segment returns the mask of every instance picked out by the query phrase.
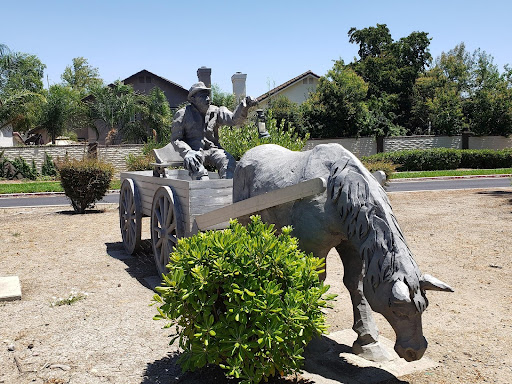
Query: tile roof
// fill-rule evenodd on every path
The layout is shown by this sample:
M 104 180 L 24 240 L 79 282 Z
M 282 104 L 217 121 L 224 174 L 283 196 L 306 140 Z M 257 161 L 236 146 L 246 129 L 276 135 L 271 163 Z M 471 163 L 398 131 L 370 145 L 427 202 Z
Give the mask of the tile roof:
M 296 77 L 265 93 L 257 98 L 258 102 L 260 102 L 277 93 L 281 92 L 281 91 L 297 82 L 310 75 L 314 76 L 318 79 L 321 77 L 314 73 L 310 70 L 309 70 Z

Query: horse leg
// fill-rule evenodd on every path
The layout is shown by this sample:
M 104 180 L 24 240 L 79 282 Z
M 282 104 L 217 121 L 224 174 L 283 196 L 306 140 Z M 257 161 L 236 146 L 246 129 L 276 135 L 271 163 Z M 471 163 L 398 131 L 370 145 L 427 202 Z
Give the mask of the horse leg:
M 372 361 L 386 361 L 391 360 L 392 356 L 383 347 L 378 340 L 379 332 L 373 317 L 371 308 L 364 295 L 363 286 L 363 265 L 358 250 L 347 240 L 340 243 L 336 248 L 344 267 L 344 275 L 343 280 L 344 284 L 348 290 L 352 301 L 354 322 L 352 328 L 357 334 L 357 338 L 353 345 L 353 352 L 358 355 Z

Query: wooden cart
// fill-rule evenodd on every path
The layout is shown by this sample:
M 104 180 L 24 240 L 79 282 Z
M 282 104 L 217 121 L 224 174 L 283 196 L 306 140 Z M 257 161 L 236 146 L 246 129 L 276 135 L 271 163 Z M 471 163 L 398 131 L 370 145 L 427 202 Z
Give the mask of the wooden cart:
M 233 180 L 219 179 L 216 173 L 210 173 L 210 180 L 191 180 L 186 170 L 167 170 L 160 165 L 158 171 L 141 171 L 121 173 L 121 186 L 119 202 L 120 229 L 124 246 L 129 254 L 133 254 L 141 243 L 142 217 L 150 217 L 150 234 L 156 266 L 160 273 L 165 273 L 170 254 L 180 237 L 193 235 L 199 231 L 225 228 L 230 219 L 252 214 L 268 208 L 317 194 L 322 193 L 326 187 L 325 180 L 318 178 L 253 197 L 236 203 L 232 202 Z

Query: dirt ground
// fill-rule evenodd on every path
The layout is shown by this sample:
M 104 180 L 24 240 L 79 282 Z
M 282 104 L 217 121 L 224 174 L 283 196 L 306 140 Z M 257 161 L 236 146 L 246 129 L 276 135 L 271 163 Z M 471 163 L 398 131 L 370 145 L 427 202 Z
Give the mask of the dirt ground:
M 176 348 L 168 345 L 169 330 L 162 329 L 163 323 L 151 319 L 157 310 L 149 305 L 153 294 L 143 277 L 156 275 L 149 246 L 135 257 L 127 257 L 122 250 L 116 206 L 102 206 L 99 211 L 76 216 L 66 208 L 42 208 L 0 209 L 0 276 L 20 276 L 23 296 L 21 301 L 0 303 L 0 383 L 208 383 L 225 382 L 216 370 L 183 375 L 176 363 Z M 429 345 L 425 356 L 439 363 L 437 368 L 394 379 L 386 383 L 512 383 L 512 235 L 512 187 L 503 189 L 394 193 L 390 195 L 395 214 L 422 271 L 433 275 L 451 285 L 456 293 L 428 292 L 430 304 L 423 316 L 423 329 Z M 331 332 L 351 327 L 351 303 L 341 282 L 343 270 L 336 253 L 332 251 L 328 258 L 328 282 L 339 297 L 328 316 Z M 68 298 L 72 291 L 84 296 L 70 305 L 51 305 L 61 298 Z M 394 340 L 393 331 L 382 317 L 377 317 L 383 335 Z M 278 380 L 289 384 L 293 380 Z

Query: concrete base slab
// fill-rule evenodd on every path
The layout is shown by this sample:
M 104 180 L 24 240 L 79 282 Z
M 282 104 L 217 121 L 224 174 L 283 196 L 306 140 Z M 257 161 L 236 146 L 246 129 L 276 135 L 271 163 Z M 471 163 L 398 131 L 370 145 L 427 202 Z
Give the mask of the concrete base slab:
M 20 282 L 18 276 L 9 276 L 5 277 L 0 277 L 0 301 L 12 301 L 21 299 L 21 289 Z
M 302 376 L 313 383 L 320 384 L 367 384 L 378 383 L 415 372 L 435 368 L 438 364 L 432 360 L 424 357 L 417 362 L 407 362 L 399 357 L 394 350 L 394 342 L 381 336 L 379 338 L 382 345 L 391 356 L 391 360 L 383 362 L 373 362 L 362 358 L 352 353 L 352 345 L 356 338 L 356 333 L 351 329 L 335 332 L 312 341 L 305 352 L 305 368 Z

